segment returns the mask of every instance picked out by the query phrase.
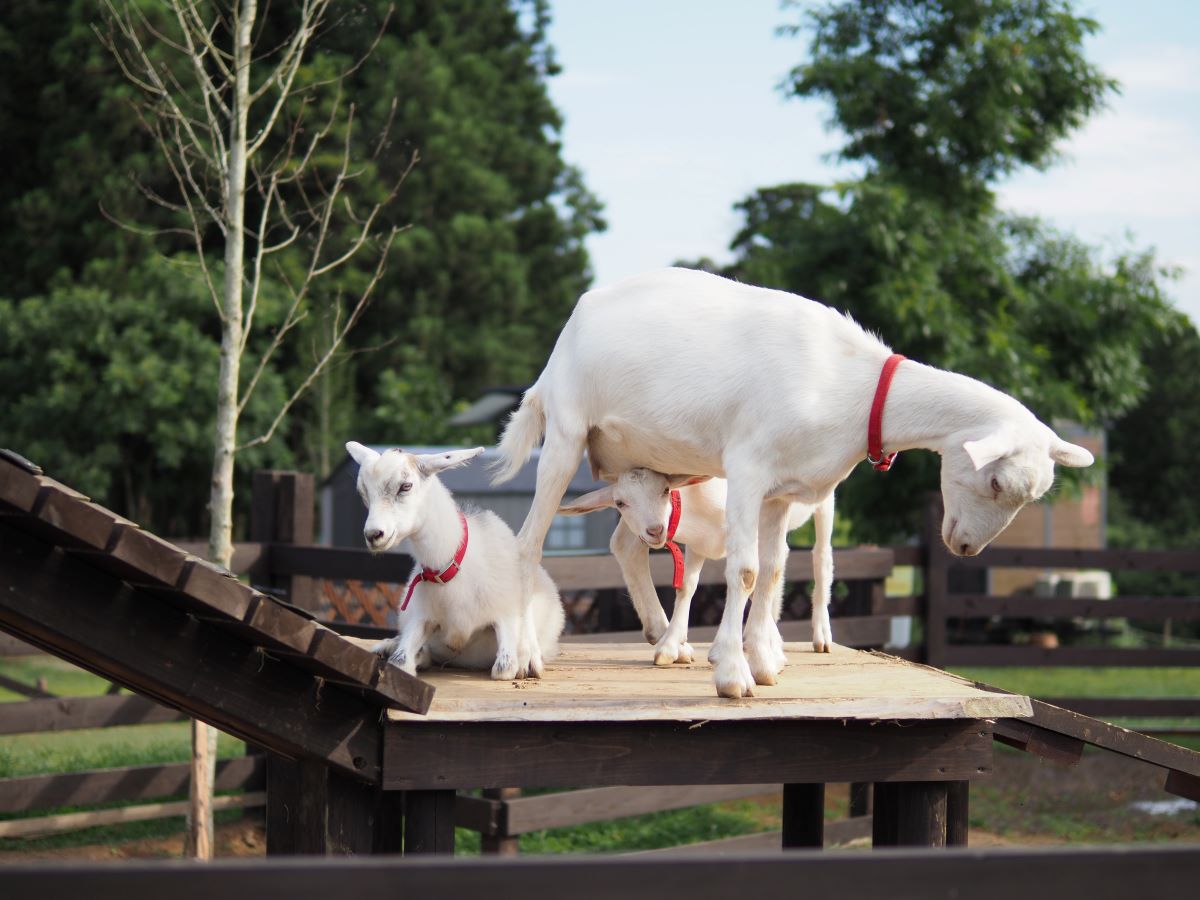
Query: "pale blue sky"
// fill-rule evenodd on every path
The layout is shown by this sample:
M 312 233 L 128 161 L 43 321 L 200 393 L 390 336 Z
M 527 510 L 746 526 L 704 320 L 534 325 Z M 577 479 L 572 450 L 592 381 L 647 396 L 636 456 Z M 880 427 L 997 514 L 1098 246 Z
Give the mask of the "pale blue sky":
M 565 117 L 564 156 L 584 170 L 589 187 L 605 202 L 609 231 L 588 241 L 599 284 L 685 258 L 708 256 L 724 262 L 739 220 L 732 205 L 758 187 L 791 181 L 827 182 L 850 172 L 825 158 L 841 141 L 824 127 L 830 108 L 821 101 L 786 100 L 775 87 L 807 51 L 805 39 L 774 36 L 777 25 L 799 18 L 798 9 L 781 10 L 776 0 L 553 0 L 550 38 L 564 72 L 550 81 L 550 93 Z M 1157 247 L 1161 261 L 1186 268 L 1183 278 L 1168 289 L 1178 305 L 1200 323 L 1200 4 L 1183 0 L 1083 0 L 1076 8 L 1101 22 L 1102 31 L 1088 42 L 1088 57 L 1123 84 L 1123 92 L 1062 147 L 1065 159 L 1047 172 L 1020 174 L 1000 188 L 1002 206 L 1037 215 L 1093 244 L 1120 247 L 1130 234 L 1135 247 Z

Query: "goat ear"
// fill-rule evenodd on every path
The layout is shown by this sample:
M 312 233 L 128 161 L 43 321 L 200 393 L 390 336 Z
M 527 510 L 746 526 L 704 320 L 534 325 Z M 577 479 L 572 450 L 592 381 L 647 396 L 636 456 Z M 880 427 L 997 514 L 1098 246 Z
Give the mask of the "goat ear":
M 669 485 L 672 489 L 684 487 L 704 482 L 709 480 L 714 476 L 706 475 L 671 474 L 666 476 Z
M 580 496 L 570 503 L 559 507 L 557 513 L 562 515 L 573 516 L 582 515 L 602 509 L 615 506 L 613 487 L 610 485 Z
M 1085 448 L 1065 441 L 1059 438 L 1055 437 L 1050 449 L 1050 455 L 1053 460 L 1065 466 L 1072 467 L 1088 467 L 1094 463 L 1094 455 Z
M 988 464 L 1012 453 L 1015 448 L 1015 444 L 1010 434 L 1004 430 L 998 430 L 978 440 L 964 442 L 963 448 L 970 458 L 977 472 Z
M 372 449 L 354 441 L 348 441 L 345 445 L 346 449 L 351 457 L 360 467 L 364 466 L 378 458 L 380 454 Z
M 414 455 L 417 464 L 418 470 L 422 475 L 427 476 L 466 464 L 484 452 L 485 447 L 477 447 L 473 449 L 450 451 L 434 454 Z

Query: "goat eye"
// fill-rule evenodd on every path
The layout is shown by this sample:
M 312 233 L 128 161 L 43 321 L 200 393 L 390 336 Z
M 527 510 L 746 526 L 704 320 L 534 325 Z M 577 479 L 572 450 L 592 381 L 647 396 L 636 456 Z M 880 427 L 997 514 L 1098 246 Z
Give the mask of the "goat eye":
M 991 488 L 995 493 L 999 494 L 1001 491 L 1001 486 L 997 478 L 993 477 L 990 484 Z
M 400 485 L 397 491 L 398 494 L 403 494 L 409 492 L 412 488 L 412 482 L 405 482 Z
M 615 506 L 619 509 L 624 509 L 627 504 L 623 501 L 616 501 Z

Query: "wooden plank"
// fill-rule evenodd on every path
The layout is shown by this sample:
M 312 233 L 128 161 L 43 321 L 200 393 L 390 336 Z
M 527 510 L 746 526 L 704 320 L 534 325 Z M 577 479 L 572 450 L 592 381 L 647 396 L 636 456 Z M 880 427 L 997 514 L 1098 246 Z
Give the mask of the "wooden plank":
M 1071 697 L 1061 698 L 1045 697 L 1042 702 L 1095 718 L 1124 717 L 1200 717 L 1200 698 L 1093 697 Z
M 953 565 L 957 567 L 972 568 L 1011 567 L 1160 571 L 1192 573 L 1200 572 L 1200 552 L 1193 550 L 1134 550 L 1110 548 L 1099 549 L 1079 548 L 1011 548 L 992 545 L 975 557 L 954 558 Z
M 268 545 L 261 542 L 247 541 L 249 542 L 235 542 L 233 546 L 233 556 L 230 569 L 235 575 L 244 575 L 262 559 L 267 552 Z M 184 538 L 170 538 L 172 542 L 190 556 L 206 559 L 208 552 L 208 541 Z
M 380 793 L 376 787 L 345 776 L 318 761 L 285 759 L 275 754 L 267 754 L 267 853 L 272 856 L 293 854 L 331 856 L 378 853 Z
M 949 668 L 967 666 L 1000 667 L 1070 666 L 1075 667 L 1159 667 L 1200 666 L 1200 650 L 1180 649 L 1130 649 L 1095 647 L 1066 647 L 1048 648 L 1028 646 L 973 645 L 950 645 L 942 653 L 942 667 Z
M 784 644 L 788 662 L 773 686 L 758 687 L 755 697 L 732 701 L 715 696 L 705 643 L 695 643 L 697 663 L 664 667 L 653 666 L 647 645 L 643 644 L 566 644 L 548 666 L 543 679 L 517 682 L 491 680 L 487 673 L 444 668 L 426 670 L 422 675 L 438 692 L 425 717 L 389 712 L 391 722 L 430 720 L 444 723 L 495 721 L 684 721 L 781 718 L 878 720 L 883 719 L 989 718 L 1027 715 L 1029 702 L 1004 692 L 984 691 L 967 679 L 926 667 L 909 664 L 884 653 L 858 651 L 835 645 L 830 653 L 813 653 L 810 644 Z
M 107 546 L 114 529 L 119 526 L 130 525 L 129 521 L 85 499 L 83 495 L 58 483 L 47 480 L 40 493 L 33 515 L 41 526 L 39 533 L 52 535 L 56 541 L 64 546 L 103 551 Z
M 943 606 L 946 616 L 977 617 L 1083 618 L 1102 619 L 1129 617 L 1147 619 L 1169 618 L 1188 621 L 1200 619 L 1200 597 L 1118 597 L 1106 599 L 1021 596 L 1001 597 L 965 594 L 948 596 Z
M 48 816 L 0 821 L 0 838 L 27 838 L 78 830 L 86 828 L 119 824 L 185 815 L 188 807 L 188 801 L 171 802 L 122 807 L 84 812 L 59 814 Z M 265 805 L 266 795 L 263 791 L 243 794 L 214 797 L 211 808 L 215 811 L 234 808 L 249 808 Z
M 231 573 L 216 565 L 194 556 L 188 556 L 176 585 L 188 599 L 179 602 L 187 603 L 201 613 L 216 619 L 222 619 L 234 622 L 243 622 L 248 618 L 251 608 L 256 603 L 256 595 L 253 590 L 236 579 Z
M 975 900 L 1059 900 L 1065 893 L 1094 900 L 1125 900 L 1129 897 L 1189 897 L 1200 882 L 1200 849 L 1192 845 L 1143 845 L 1106 847 L 1003 848 L 984 850 L 883 850 L 872 853 L 797 851 L 787 853 L 681 858 L 583 856 L 579 858 L 390 858 L 219 860 L 201 864 L 156 861 L 82 862 L 66 866 L 56 862 L 12 862 L 4 866 L 5 900 L 55 900 L 84 897 L 94 900 L 209 900 L 256 900 L 281 895 L 294 900 L 317 900 L 344 895 L 351 884 L 356 900 L 396 898 L 399 885 L 406 897 L 491 897 L 501 885 L 505 896 L 640 900 L 660 897 L 666 885 L 671 893 L 697 900 L 723 900 L 753 891 L 756 900 L 795 898 L 798 892 L 855 900 L 878 898 L 905 900 L 968 896 Z
M 35 685 L 31 685 L 16 679 L 0 674 L 0 687 L 11 692 L 30 699 L 54 699 L 58 696 Z
M 350 774 L 371 781 L 379 779 L 379 710 L 202 622 L 169 605 L 158 602 L 79 561 L 9 528 L 0 535 L 0 627 L 47 647 L 137 691 L 165 701 L 232 734 L 287 755 L 320 758 Z
M 454 854 L 455 791 L 446 789 L 407 790 L 404 800 L 404 855 Z
M 1034 726 L 1063 734 L 1101 748 L 1189 775 L 1200 777 L 1200 753 L 1174 744 L 1169 743 L 1117 726 L 1105 723 L 1038 701 L 1032 701 L 1033 716 L 1030 722 Z
M 93 564 L 107 569 L 136 585 L 151 585 L 172 588 L 177 584 L 188 561 L 187 555 L 177 547 L 165 540 L 130 523 L 116 526 L 105 553 L 91 558 Z
M 0 459 L 0 511 L 7 513 L 30 513 L 34 507 L 43 482 L 36 473 L 30 471 L 8 459 Z
M 1084 741 L 1046 729 L 1037 727 L 1025 720 L 1011 719 L 998 719 L 994 726 L 994 736 L 997 741 L 1043 758 L 1068 766 L 1074 765 L 1083 757 Z
M 491 789 L 484 791 L 482 797 L 473 797 L 466 794 L 457 794 L 455 802 L 455 827 L 467 829 L 480 833 L 481 837 L 486 840 L 516 841 L 506 827 L 508 803 L 520 795 L 517 789 L 505 789 Z M 485 847 L 484 852 L 498 852 L 495 850 L 489 851 Z M 404 792 L 383 792 L 400 794 Z
M 186 795 L 188 787 L 189 765 L 181 764 L 139 766 L 0 779 L 0 814 L 50 809 L 62 806 L 81 806 L 106 802 L 147 800 Z M 218 761 L 215 790 L 260 790 L 265 784 L 265 769 L 262 755 L 257 754 Z
M 350 579 L 397 583 L 406 581 L 414 565 L 410 557 L 399 553 L 372 554 L 366 550 L 293 545 L 274 543 L 270 548 L 268 565 L 273 573 L 280 575 L 300 575 L 336 580 Z M 618 564 L 610 554 L 598 555 L 546 555 L 541 563 L 561 590 L 625 588 Z M 893 567 L 892 550 L 881 548 L 853 548 L 834 550 L 835 577 L 841 580 L 868 580 L 887 577 Z M 786 576 L 789 581 L 812 581 L 811 553 L 807 550 L 794 550 L 789 553 Z M 650 554 L 651 578 L 656 585 L 671 585 L 673 570 L 669 554 Z M 699 584 L 724 584 L 724 562 L 715 559 L 706 564 L 700 575 Z
M 387 790 L 426 789 L 451 785 L 458 787 L 570 787 L 580 784 L 658 785 L 759 783 L 775 779 L 790 782 L 824 782 L 963 779 L 979 777 L 991 770 L 991 724 L 977 721 L 915 721 L 902 724 L 789 720 L 717 720 L 690 725 L 676 722 L 462 723 L 458 725 L 406 723 L 385 729 L 383 788 Z
M 11 734 L 58 731 L 178 721 L 187 717 L 178 710 L 142 696 L 105 695 L 92 697 L 60 698 L 0 704 L 0 734 Z
M 825 785 L 821 783 L 783 784 L 781 844 L 783 849 L 808 848 L 821 848 L 824 844 Z
M 1168 772 L 1164 785 L 1164 790 L 1174 795 L 1200 802 L 1200 777 L 1191 774 L 1187 774 L 1172 770 Z
M 518 835 L 540 830 L 567 827 L 656 812 L 765 795 L 778 795 L 780 784 L 757 783 L 757 784 L 614 787 L 595 788 L 509 799 L 505 801 L 507 809 L 507 834 Z

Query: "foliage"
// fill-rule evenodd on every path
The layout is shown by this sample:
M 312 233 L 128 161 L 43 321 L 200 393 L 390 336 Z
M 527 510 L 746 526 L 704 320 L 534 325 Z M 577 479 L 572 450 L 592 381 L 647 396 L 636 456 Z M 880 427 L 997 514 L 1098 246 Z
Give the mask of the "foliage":
M 831 4 L 808 14 L 812 31 L 811 60 L 793 70 L 784 88 L 797 96 L 824 96 L 833 103 L 833 120 L 849 138 L 840 155 L 847 160 L 864 160 L 889 182 L 911 186 L 922 194 L 942 196 L 950 206 L 987 201 L 987 184 L 1021 166 L 1045 167 L 1055 156 L 1055 144 L 1102 106 L 1106 94 L 1117 85 L 1083 57 L 1082 40 L 1097 30 L 1097 22 L 1075 15 L 1068 0 L 976 0 L 948 3 L 943 0 L 856 0 Z M 782 30 L 795 34 L 804 26 L 791 25 Z
M 1096 24 L 1073 15 L 1068 4 L 1046 0 L 980 0 L 950 4 L 925 0 L 869 0 L 831 4 L 813 13 L 810 57 L 782 87 L 792 95 L 829 97 L 835 123 L 847 136 L 842 158 L 865 162 L 863 177 L 832 186 L 789 184 L 760 188 L 737 205 L 744 223 L 731 245 L 737 256 L 724 273 L 755 284 L 782 288 L 844 309 L 907 357 L 974 376 L 1015 396 L 1045 420 L 1069 419 L 1088 425 L 1107 425 L 1134 407 L 1148 383 L 1142 348 L 1171 321 L 1170 307 L 1161 290 L 1165 273 L 1150 254 L 1129 249 L 1104 258 L 1094 249 L 1035 220 L 1003 213 L 994 205 L 992 182 L 1024 165 L 1043 166 L 1053 159 L 1055 143 L 1083 122 L 1114 86 L 1082 57 L 1082 40 Z M 862 467 L 838 490 L 839 517 L 849 517 L 857 540 L 892 541 L 917 533 L 926 495 L 937 488 L 937 461 L 928 453 L 907 453 L 886 478 Z
M 326 473 L 347 437 L 405 443 L 478 437 L 446 428 L 444 419 L 491 384 L 530 381 L 546 357 L 559 328 L 591 277 L 582 239 L 602 226 L 598 203 L 560 153 L 561 120 L 544 86 L 559 71 L 547 40 L 548 4 L 542 0 L 423 0 L 398 4 L 388 19 L 389 0 L 368 0 L 339 8 L 296 80 L 305 89 L 305 121 L 324 122 L 337 95 L 324 81 L 361 60 L 386 21 L 378 46 L 342 85 L 342 108 L 355 103 L 354 133 L 335 121 L 328 146 L 350 137 L 354 156 L 365 162 L 346 195 L 360 209 L 380 200 L 417 150 L 422 160 L 379 225 L 412 226 L 393 247 L 387 272 L 352 342 L 286 422 L 283 438 L 239 462 L 239 476 L 263 461 Z M 56 475 L 160 531 L 200 534 L 205 500 L 190 487 L 208 483 L 213 381 L 211 307 L 194 289 L 156 272 L 158 255 L 173 257 L 192 247 L 191 233 L 150 235 L 118 226 L 114 220 L 151 232 L 179 224 L 173 212 L 152 199 L 170 196 L 175 182 L 140 120 L 133 89 L 92 30 L 101 13 L 91 0 L 52 4 L 15 0 L 0 7 L 0 150 L 17 177 L 0 183 L 0 210 L 11 225 L 0 234 L 6 342 L 39 333 L 28 349 L 7 342 L 3 364 L 22 409 L 0 411 L 7 444 L 26 451 Z M 75 430 L 66 424 L 83 403 L 56 396 L 44 410 L 37 404 L 52 394 L 34 347 L 48 348 L 55 332 L 72 348 L 53 377 L 84 370 L 102 374 L 121 337 L 136 322 L 125 357 L 144 371 L 163 370 L 162 381 L 146 396 L 132 398 L 128 388 L 102 386 Z M 269 367 L 265 397 L 253 399 L 239 436 L 243 441 L 263 431 L 262 410 L 328 346 L 329 318 L 314 314 L 302 320 Z M 321 302 L 352 295 L 369 280 L 374 260 L 363 258 L 325 282 Z M 301 254 L 284 252 L 266 269 L 264 290 L 274 297 L 298 278 Z M 263 47 L 288 34 L 297 11 L 286 3 L 264 6 Z M 213 228 L 202 235 L 210 259 L 220 258 L 220 234 Z M 310 186 L 327 177 L 336 159 L 320 156 Z M 138 7 L 169 29 L 155 0 L 137 0 Z M 260 199 L 250 196 L 246 219 L 252 223 Z M 284 112 L 289 124 L 302 112 L 298 102 Z M 93 329 L 105 339 L 86 350 Z
M 0 375 L 12 400 L 0 406 L 0 429 L 6 444 L 41 465 L 51 475 L 126 516 L 172 534 L 194 533 L 208 498 L 214 404 L 211 388 L 216 376 L 218 349 L 216 336 L 196 323 L 212 321 L 210 296 L 193 272 L 179 263 L 151 258 L 136 270 L 109 280 L 107 264 L 91 266 L 82 282 L 62 278 L 47 294 L 16 301 L 0 299 Z M 247 414 L 250 425 L 262 427 L 283 393 L 279 374 L 269 369 Z M 283 466 L 292 462 L 285 445 L 254 449 L 239 461 L 245 473 L 262 466 Z M 128 282 L 128 288 L 118 291 L 98 286 L 110 280 Z

